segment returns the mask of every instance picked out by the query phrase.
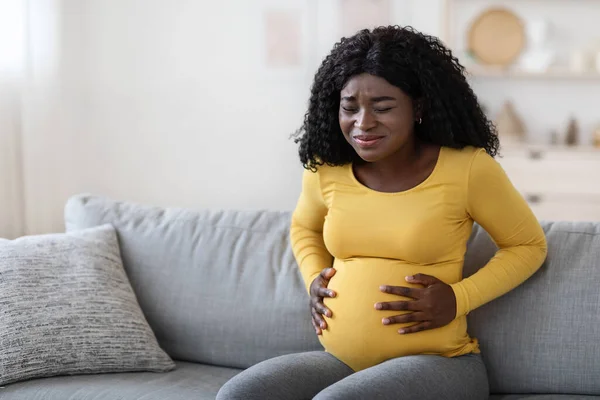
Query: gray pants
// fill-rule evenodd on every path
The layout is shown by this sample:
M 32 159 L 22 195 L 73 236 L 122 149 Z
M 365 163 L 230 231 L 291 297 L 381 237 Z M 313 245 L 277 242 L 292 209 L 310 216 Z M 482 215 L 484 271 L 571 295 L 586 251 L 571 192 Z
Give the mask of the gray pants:
M 429 355 L 410 356 L 393 359 L 356 373 L 345 364 L 326 352 L 307 352 L 282 356 L 267 360 L 241 372 L 222 387 L 217 396 L 217 400 L 289 400 L 312 399 L 324 400 L 381 399 L 406 400 L 410 399 L 427 400 L 488 400 L 489 390 L 486 369 L 480 355 L 470 354 L 454 358 Z

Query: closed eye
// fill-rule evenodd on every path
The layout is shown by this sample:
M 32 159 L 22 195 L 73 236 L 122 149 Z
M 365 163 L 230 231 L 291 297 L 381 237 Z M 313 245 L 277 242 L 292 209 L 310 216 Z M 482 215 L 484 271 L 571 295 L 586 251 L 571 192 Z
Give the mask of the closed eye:
M 375 112 L 380 113 L 384 113 L 393 109 L 395 107 L 390 107 L 386 108 L 382 108 L 374 109 Z
M 344 107 L 342 105 L 342 108 L 344 111 L 353 113 L 358 111 L 357 109 Z

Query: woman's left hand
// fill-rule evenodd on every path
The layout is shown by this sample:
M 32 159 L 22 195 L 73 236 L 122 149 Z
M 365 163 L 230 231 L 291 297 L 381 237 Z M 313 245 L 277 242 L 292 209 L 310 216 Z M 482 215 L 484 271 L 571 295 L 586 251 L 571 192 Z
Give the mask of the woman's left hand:
M 424 285 L 424 288 L 412 288 L 386 285 L 379 288 L 382 292 L 411 298 L 415 300 L 375 303 L 375 309 L 383 310 L 411 311 L 408 313 L 384 318 L 382 322 L 386 325 L 402 323 L 415 323 L 414 325 L 400 329 L 399 333 L 404 334 L 418 332 L 429 329 L 439 328 L 448 324 L 454 320 L 456 315 L 456 299 L 453 289 L 447 284 L 432 276 L 421 274 L 417 274 L 413 276 L 405 277 L 408 283 Z

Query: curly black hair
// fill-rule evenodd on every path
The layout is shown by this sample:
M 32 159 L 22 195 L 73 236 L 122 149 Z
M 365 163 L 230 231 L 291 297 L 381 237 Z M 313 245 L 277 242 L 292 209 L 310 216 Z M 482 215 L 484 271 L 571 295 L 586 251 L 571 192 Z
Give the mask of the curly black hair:
M 348 38 L 342 38 L 323 61 L 314 78 L 307 112 L 301 127 L 295 134 L 295 142 L 299 144 L 300 159 L 305 168 L 315 170 L 320 165 L 338 166 L 359 160 L 358 155 L 345 139 L 339 127 L 338 112 L 340 101 L 340 92 L 351 77 L 364 73 L 380 77 L 402 90 L 414 100 L 418 100 L 422 111 L 422 123 L 415 126 L 415 133 L 422 141 L 453 148 L 462 148 L 469 146 L 484 148 L 493 158 L 498 152 L 499 142 L 495 127 L 484 113 L 473 91 L 466 80 L 464 68 L 438 38 L 420 33 L 411 27 L 385 26 L 371 30 L 365 29 Z

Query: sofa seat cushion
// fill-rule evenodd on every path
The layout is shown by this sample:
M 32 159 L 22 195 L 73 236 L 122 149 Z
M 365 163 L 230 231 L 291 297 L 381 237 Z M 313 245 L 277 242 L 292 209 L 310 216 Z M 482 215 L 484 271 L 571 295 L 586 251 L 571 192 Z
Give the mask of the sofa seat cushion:
M 96 400 L 186 400 L 190 399 L 199 400 L 213 400 L 221 386 L 241 370 L 206 365 L 182 362 L 177 362 L 177 368 L 173 371 L 165 373 L 153 373 L 149 372 L 70 376 L 49 378 L 32 380 L 13 384 L 0 389 L 0 399 L 5 400 Z

